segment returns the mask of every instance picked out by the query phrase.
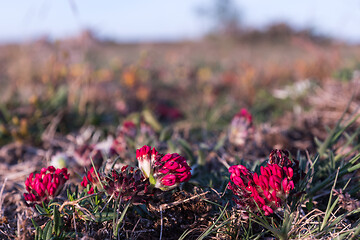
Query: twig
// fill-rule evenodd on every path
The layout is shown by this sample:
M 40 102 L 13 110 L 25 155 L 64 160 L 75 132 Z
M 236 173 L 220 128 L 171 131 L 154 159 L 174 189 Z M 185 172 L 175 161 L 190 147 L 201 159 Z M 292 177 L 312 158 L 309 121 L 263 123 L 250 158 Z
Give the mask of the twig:
M 20 236 L 20 231 L 21 233 L 20 226 L 20 221 L 21 217 L 20 213 L 18 213 L 17 218 L 17 235 Z
M 47 141 L 51 141 L 51 139 L 53 139 L 56 132 L 56 129 L 59 124 L 60 123 L 62 118 L 64 114 L 64 111 L 60 111 L 51 121 L 50 123 L 44 132 L 41 137 L 43 141 L 44 140 Z
M 7 181 L 7 178 L 5 178 L 3 185 L 0 192 L 0 216 L 2 216 L 2 211 L 3 197 L 2 199 L 4 189 Z
M 159 240 L 162 240 L 163 226 L 163 219 L 162 208 L 162 204 L 160 207 L 160 213 L 161 221 L 160 232 L 160 236 Z
M 220 163 L 222 163 L 228 170 L 230 167 L 230 166 L 226 161 L 224 158 L 218 156 L 218 159 Z
M 9 180 L 15 180 L 19 178 L 23 178 L 24 176 L 28 176 L 30 173 L 35 171 L 37 169 L 34 167 L 30 168 L 28 168 L 25 170 L 20 172 L 16 172 L 11 174 L 8 174 L 7 177 Z
M 132 230 L 131 232 L 133 236 L 133 232 L 134 233 L 137 226 L 141 219 L 142 218 L 139 218 Z
M 202 196 L 203 196 L 210 192 L 208 191 L 205 192 L 192 197 L 182 200 L 181 200 L 168 204 L 165 203 L 165 204 L 160 205 L 160 211 L 165 210 L 172 207 L 189 201 Z
M 114 193 L 113 193 L 102 209 L 100 212 L 100 213 L 103 212 L 103 211 L 107 206 L 112 199 L 114 195 Z
M 217 189 L 211 188 L 212 191 L 216 193 L 219 198 L 221 198 L 221 194 L 216 190 Z
M 78 236 L 76 224 L 75 216 L 75 212 L 74 210 L 73 215 L 74 228 L 76 236 Z
M 66 201 L 60 206 L 59 211 L 60 212 L 62 211 L 64 207 L 69 205 L 78 207 L 80 210 L 84 212 L 84 213 L 89 212 L 89 214 L 87 215 L 90 215 L 92 219 L 96 219 L 95 218 L 89 211 L 89 210 L 86 209 L 81 207 L 78 203 L 83 200 L 87 198 L 88 198 L 101 194 L 101 192 L 97 192 L 99 193 L 96 193 L 86 196 L 83 197 L 73 201 Z
M 0 232 L 9 239 L 11 240 L 10 236 L 6 233 L 0 229 Z
M 94 221 L 96 221 L 96 219 L 94 215 L 87 209 L 82 207 L 78 204 L 75 204 L 74 207 L 78 207 L 77 208 L 88 216 Z
M 226 189 L 228 189 L 229 183 L 228 183 L 225 188 L 224 192 L 222 193 L 221 198 L 225 196 L 224 195 L 226 194 Z

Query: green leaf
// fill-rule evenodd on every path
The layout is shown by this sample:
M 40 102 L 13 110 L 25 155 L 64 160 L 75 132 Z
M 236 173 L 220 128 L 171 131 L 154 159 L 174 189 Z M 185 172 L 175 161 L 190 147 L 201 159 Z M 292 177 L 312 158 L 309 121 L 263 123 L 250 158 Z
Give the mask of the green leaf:
M 311 199 L 310 198 L 309 202 L 306 203 L 306 207 L 309 212 L 313 209 L 314 205 Z
M 33 224 L 34 227 L 36 228 L 40 227 L 38 225 L 32 217 L 31 220 Z
M 72 195 L 69 188 L 68 190 L 67 188 L 67 196 L 69 201 L 74 201 L 74 197 Z
M 147 123 L 157 132 L 159 132 L 162 128 L 161 124 L 158 121 L 154 115 L 150 110 L 147 109 L 143 111 L 142 114 L 146 123 Z
M 322 223 L 320 227 L 320 231 L 322 231 L 325 227 L 332 213 L 332 212 L 339 200 L 339 198 L 336 199 L 332 205 L 331 203 L 332 197 L 332 193 L 335 188 L 338 177 L 339 172 L 339 168 L 338 170 L 333 184 L 333 186 L 330 192 L 329 199 L 326 211 L 325 212 L 325 216 Z
M 43 230 L 42 239 L 46 240 L 51 238 L 52 234 L 53 222 L 52 220 L 49 220 L 46 224 Z
M 39 239 L 41 229 L 32 217 L 31 220 L 35 229 L 35 235 L 34 239 L 37 240 Z
M 35 207 L 38 212 L 42 215 L 48 215 L 48 213 L 44 208 L 37 204 L 36 203 Z
M 166 127 L 163 129 L 162 130 L 159 137 L 159 141 L 163 142 L 168 141 L 171 137 L 172 131 L 170 127 Z
M 152 188 L 155 187 L 156 181 L 152 173 L 151 175 L 150 173 L 149 178 L 150 185 Z
M 191 162 L 194 163 L 194 160 L 195 158 L 192 152 L 191 147 L 188 142 L 183 139 L 179 139 L 178 141 L 184 150 L 188 157 Z
M 62 222 L 61 218 L 60 213 L 57 206 L 55 206 L 54 209 L 54 224 L 53 231 L 57 237 L 58 236 L 59 236 L 61 232 L 61 228 Z
M 143 218 L 151 217 L 152 216 L 149 212 L 146 206 L 147 205 L 142 204 L 140 205 L 134 205 L 133 207 L 134 211 L 135 211 Z
M 104 212 L 98 212 L 92 215 L 95 217 L 96 221 L 97 222 L 99 223 L 112 220 L 114 216 L 114 212 L 102 211 Z M 90 217 L 85 215 L 84 218 L 87 220 L 91 221 L 92 219 Z
M 129 201 L 123 211 L 122 211 L 121 215 L 116 224 L 116 228 L 113 234 L 116 237 L 118 234 L 119 229 L 120 225 L 122 222 L 128 209 L 131 204 L 131 201 Z
M 53 97 L 48 104 L 48 106 L 52 109 L 57 109 L 65 105 L 66 105 L 67 101 L 68 92 L 68 88 L 66 85 L 62 85 L 64 86 L 59 87 L 57 91 Z
M 178 239 L 179 240 L 184 240 L 187 235 L 196 230 L 195 228 L 193 229 L 188 230 L 190 229 L 186 229 Z
M 168 152 L 177 152 L 176 149 L 176 147 L 174 143 L 172 142 L 174 141 L 168 140 L 167 143 L 168 148 Z
M 40 228 L 36 229 L 36 234 L 35 239 L 38 240 L 42 240 L 43 239 L 42 236 L 43 232 L 41 228 L 39 227 Z
M 358 224 L 358 225 L 355 229 L 354 233 L 352 235 L 351 240 L 356 239 L 357 239 L 357 238 L 360 234 L 360 224 Z
M 218 226 L 216 226 L 216 225 L 224 215 L 226 211 L 226 209 L 228 205 L 228 202 L 220 213 L 219 217 L 216 220 L 212 225 L 207 228 L 207 230 L 202 233 L 197 239 L 197 240 L 201 240 L 208 236 L 210 234 L 214 231 L 218 229 L 228 222 L 231 219 L 226 220 L 221 224 Z
M 199 149 L 198 152 L 198 157 L 197 164 L 201 166 L 205 166 L 206 162 L 206 159 L 204 151 L 201 149 Z
M 216 146 L 214 147 L 214 151 L 217 151 L 218 150 L 225 145 L 227 137 L 226 133 L 225 135 L 224 133 L 219 139 L 217 142 Z

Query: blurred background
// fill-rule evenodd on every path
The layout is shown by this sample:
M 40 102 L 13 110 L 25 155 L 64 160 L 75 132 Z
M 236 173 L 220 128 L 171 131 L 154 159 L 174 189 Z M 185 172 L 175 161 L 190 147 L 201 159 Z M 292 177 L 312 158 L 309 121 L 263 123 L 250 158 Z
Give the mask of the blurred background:
M 119 123 L 137 116 L 141 119 L 146 118 L 158 133 L 168 126 L 186 135 L 193 130 L 221 131 L 241 108 L 249 109 L 258 125 L 264 123 L 307 131 L 316 124 L 331 123 L 340 115 L 353 93 L 347 92 L 356 88 L 345 85 L 359 78 L 360 60 L 360 13 L 360 1 L 352 0 L 344 1 L 326 0 L 292 2 L 283 0 L 266 1 L 252 0 L 194 0 L 170 1 L 163 0 L 143 1 L 108 1 L 104 2 L 76 0 L 56 1 L 40 0 L 34 1 L 16 0 L 2 3 L 0 11 L 0 144 L 17 141 L 39 145 L 43 144 L 45 134 L 56 115 L 58 120 L 54 129 L 56 133 L 67 134 L 87 125 L 96 125 L 114 134 Z M 271 137 L 270 147 L 286 141 Z M 341 88 L 347 86 L 342 99 L 336 99 Z M 304 134 L 294 134 L 295 138 L 301 139 Z M 298 147 L 310 147 L 309 143 Z
M 113 40 L 119 42 L 166 41 L 175 41 L 200 39 L 211 32 L 230 27 L 239 34 L 255 29 L 263 30 L 274 24 L 284 23 L 297 30 L 308 30 L 316 34 L 330 37 L 349 42 L 358 43 L 360 39 L 360 31 L 357 26 L 360 21 L 360 2 L 356 0 L 348 0 L 344 2 L 332 0 L 328 1 L 324 0 L 290 2 L 285 0 L 265 1 L 257 0 L 253 1 L 247 0 L 189 0 L 170 2 L 165 0 L 143 1 L 138 0 L 130 1 L 108 1 L 104 4 L 97 1 L 81 1 L 77 0 L 53 1 L 38 0 L 34 1 L 17 0 L 3 3 L 0 12 L 0 28 L 2 33 L 0 37 L 0 42 L 20 42 L 32 40 L 42 37 L 52 40 L 61 39 L 74 36 L 85 30 L 90 30 L 95 33 L 98 38 L 104 40 Z

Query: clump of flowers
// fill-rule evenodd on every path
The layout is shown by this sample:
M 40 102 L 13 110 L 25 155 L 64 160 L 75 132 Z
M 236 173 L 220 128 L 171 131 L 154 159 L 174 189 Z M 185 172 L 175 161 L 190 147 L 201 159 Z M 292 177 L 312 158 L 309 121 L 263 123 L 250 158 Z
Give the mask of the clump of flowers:
M 134 170 L 134 168 L 126 166 L 122 167 L 121 171 L 112 170 L 109 176 L 105 176 L 101 173 L 97 175 L 94 168 L 91 168 L 83 178 L 81 185 L 82 186 L 87 189 L 87 194 L 93 194 L 95 186 L 99 187 L 100 183 L 104 186 L 104 190 L 109 194 L 117 198 L 120 197 L 125 201 L 132 199 L 133 203 L 139 203 L 143 201 L 154 193 L 155 189 L 166 191 L 177 187 L 180 183 L 188 181 L 191 177 L 191 169 L 187 163 L 185 158 L 176 153 L 163 155 L 159 153 L 156 149 L 146 145 L 136 151 L 136 156 L 139 163 L 139 170 Z
M 244 108 L 240 110 L 240 112 L 235 115 L 232 120 L 229 128 L 228 133 L 229 142 L 234 145 L 239 147 L 243 147 L 248 139 L 250 138 L 253 133 L 253 127 L 252 116 L 250 112 L 246 109 Z
M 39 204 L 39 206 L 42 202 L 46 203 L 50 200 L 54 199 L 60 192 L 69 178 L 69 175 L 66 168 L 58 169 L 52 166 L 47 167 L 49 168 L 43 168 L 40 173 L 31 173 L 25 182 L 26 189 L 28 193 L 24 193 L 24 197 L 27 202 L 32 205 Z
M 145 179 L 140 170 L 134 170 L 134 167 L 123 166 L 121 171 L 112 170 L 111 175 L 105 178 L 105 189 L 108 194 L 113 196 L 116 198 L 120 197 L 122 201 L 127 201 L 131 200 L 135 203 L 140 203 L 145 201 L 148 194 L 150 196 L 148 187 L 150 182 L 146 179 Z
M 81 186 L 85 188 L 89 185 L 92 185 L 87 193 L 89 194 L 93 194 L 94 192 L 94 186 L 96 186 L 100 183 L 99 180 L 100 176 L 98 177 L 96 173 L 94 168 L 92 167 L 83 178 L 82 183 L 81 181 Z
M 136 157 L 139 163 L 139 168 L 143 173 L 145 177 L 149 179 L 151 186 L 165 191 L 172 189 L 179 185 L 180 183 L 188 181 L 191 177 L 191 169 L 187 163 L 185 158 L 176 153 L 163 155 L 158 153 L 156 149 L 145 145 L 142 148 L 138 149 L 137 148 Z
M 294 170 L 298 171 L 295 163 L 288 158 L 288 153 L 282 150 L 275 150 L 270 154 L 270 159 L 266 166 L 260 168 L 260 174 L 254 173 L 247 169 L 245 166 L 241 165 L 232 166 L 229 168 L 230 176 L 229 189 L 238 197 L 234 199 L 241 210 L 250 210 L 256 213 L 260 208 L 264 213 L 266 215 L 270 215 L 283 206 L 292 190 L 294 190 L 296 182 L 294 178 Z

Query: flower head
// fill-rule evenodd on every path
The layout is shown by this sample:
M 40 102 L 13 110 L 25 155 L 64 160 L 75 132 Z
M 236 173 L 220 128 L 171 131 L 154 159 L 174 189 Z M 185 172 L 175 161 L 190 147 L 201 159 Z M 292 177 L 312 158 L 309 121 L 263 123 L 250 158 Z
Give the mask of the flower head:
M 287 150 L 283 150 L 276 149 L 272 150 L 269 156 L 269 160 L 268 163 L 271 164 L 276 164 L 281 167 L 285 166 L 287 167 L 289 166 L 293 166 L 294 162 L 291 161 L 289 157 L 289 153 Z
M 67 180 L 69 179 L 69 175 L 66 168 L 59 169 L 55 169 L 52 165 L 47 168 L 43 168 L 40 173 L 31 173 L 25 182 L 26 189 L 29 193 L 24 193 L 25 200 L 29 203 L 36 204 L 40 204 L 43 202 L 47 202 L 55 197 L 59 194 Z
M 188 165 L 185 158 L 176 153 L 171 154 L 167 154 L 163 156 L 160 160 L 155 162 L 154 175 L 155 181 L 156 179 L 155 187 L 160 189 L 164 191 L 169 190 L 176 187 L 182 182 L 187 182 L 191 177 L 191 169 Z
M 232 166 L 229 168 L 230 176 L 229 188 L 237 197 L 235 201 L 241 209 L 245 210 L 249 209 L 255 212 L 258 212 L 258 207 L 263 211 L 265 215 L 271 215 L 277 208 L 282 207 L 290 193 L 294 189 L 293 170 L 291 167 L 281 167 L 276 164 L 267 164 L 267 166 L 260 168 L 260 174 L 254 173 L 250 171 L 245 167 L 241 165 Z
M 155 148 L 150 149 L 152 148 L 150 146 L 146 146 L 146 145 L 141 148 L 136 150 L 136 157 L 138 161 L 140 170 L 142 171 L 146 178 L 150 178 L 148 177 L 153 174 L 153 167 L 155 162 L 159 161 L 159 159 L 163 156 L 157 152 Z
M 141 171 L 135 170 L 131 167 L 125 166 L 120 171 L 112 170 L 111 175 L 105 178 L 106 186 L 105 184 L 105 189 L 109 195 L 114 195 L 115 199 L 120 197 L 122 201 L 127 201 L 131 200 L 135 203 L 140 203 L 145 201 L 147 196 L 150 195 L 148 189 L 149 181 L 142 176 Z
M 273 150 L 272 150 L 269 156 L 269 159 L 268 164 L 274 164 L 279 166 L 280 167 L 285 167 L 284 169 L 287 171 L 291 172 L 293 180 L 296 182 L 305 177 L 305 173 L 299 168 L 299 161 L 295 159 L 290 157 L 290 153 L 286 150 L 283 150 L 275 149 Z
M 240 147 L 244 146 L 246 142 L 249 138 L 253 132 L 252 120 L 252 116 L 248 110 L 244 108 L 239 111 L 240 112 L 235 115 L 232 120 L 228 131 L 228 136 L 230 143 Z
M 191 177 L 191 169 L 187 163 L 185 158 L 176 153 L 163 155 L 158 153 L 155 148 L 152 148 L 148 146 L 144 146 L 138 150 L 136 155 L 139 162 L 139 167 L 143 173 L 146 178 L 149 178 L 151 185 L 156 188 L 166 191 L 176 187 L 182 182 L 188 181 Z
M 90 184 L 91 186 L 88 192 L 88 194 L 93 194 L 94 192 L 94 186 L 98 186 L 100 182 L 99 181 L 99 177 L 101 181 L 101 176 L 97 177 L 99 176 L 97 175 L 94 168 L 93 167 L 87 172 L 86 176 L 83 177 L 83 181 L 81 182 L 81 186 L 85 188 Z

